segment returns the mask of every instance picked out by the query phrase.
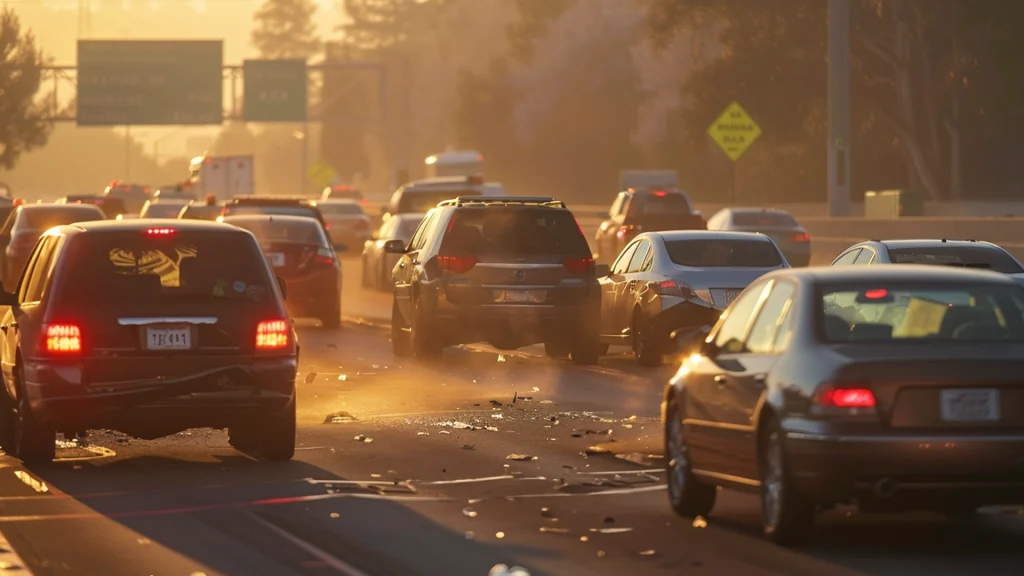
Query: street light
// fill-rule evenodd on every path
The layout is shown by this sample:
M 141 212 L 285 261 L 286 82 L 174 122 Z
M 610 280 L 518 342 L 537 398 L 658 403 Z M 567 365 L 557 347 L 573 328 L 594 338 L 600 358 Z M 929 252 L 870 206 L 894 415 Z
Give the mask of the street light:
M 827 170 L 828 182 L 827 188 L 828 212 L 830 217 L 848 216 L 850 211 L 850 30 L 850 0 L 827 0 L 828 12 L 828 150 Z

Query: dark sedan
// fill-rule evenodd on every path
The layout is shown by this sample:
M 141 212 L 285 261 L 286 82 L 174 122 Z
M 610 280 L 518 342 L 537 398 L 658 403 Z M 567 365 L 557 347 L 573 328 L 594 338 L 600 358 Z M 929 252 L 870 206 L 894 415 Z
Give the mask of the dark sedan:
M 704 341 L 699 342 L 666 387 L 663 406 L 670 501 L 676 512 L 684 516 L 707 515 L 714 505 L 717 486 L 759 493 L 762 501 L 764 534 L 777 543 L 798 543 L 809 535 L 818 509 L 854 502 L 867 512 L 935 511 L 962 517 L 985 505 L 1024 502 L 1024 388 L 1024 293 L 1011 278 L 990 272 L 936 267 L 894 265 L 881 267 L 791 269 L 770 273 L 753 283 L 731 305 Z

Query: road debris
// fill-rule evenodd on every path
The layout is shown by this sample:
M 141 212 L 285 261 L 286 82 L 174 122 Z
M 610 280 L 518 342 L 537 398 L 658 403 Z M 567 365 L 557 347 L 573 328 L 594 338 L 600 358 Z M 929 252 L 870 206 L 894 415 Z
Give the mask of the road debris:
M 599 529 L 595 528 L 591 528 L 590 531 L 592 532 L 604 534 L 611 534 L 624 533 L 633 531 L 633 528 L 623 527 L 619 528 L 601 528 Z
M 367 443 L 372 443 L 373 439 L 362 434 L 361 434 L 354 437 L 354 440 L 358 442 Z
M 569 533 L 569 529 L 564 528 L 560 528 L 548 527 L 544 526 L 539 528 L 539 531 L 544 533 L 567 534 Z
M 702 516 L 696 516 L 692 523 L 692 527 L 697 528 L 703 528 L 707 527 L 707 523 L 706 519 Z
M 514 453 L 510 454 L 506 457 L 507 460 L 522 461 L 537 461 L 539 457 L 533 456 Z
M 470 507 L 467 507 L 462 510 L 463 515 L 470 518 L 475 518 L 478 516 L 478 512 L 474 509 Z
M 356 422 L 359 420 L 349 413 L 342 411 L 328 414 L 325 419 L 324 424 L 338 424 Z
M 639 550 L 638 555 L 643 556 L 647 556 L 647 557 L 656 555 L 656 551 L 652 549 L 647 550 L 640 551 Z
M 306 375 L 304 382 L 307 384 L 313 383 L 315 381 L 317 374 L 316 372 L 311 372 Z

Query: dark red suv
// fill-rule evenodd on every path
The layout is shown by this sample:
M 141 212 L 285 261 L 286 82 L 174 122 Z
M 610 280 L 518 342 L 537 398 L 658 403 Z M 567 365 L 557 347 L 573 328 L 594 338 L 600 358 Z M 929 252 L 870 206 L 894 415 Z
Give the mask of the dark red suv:
M 90 429 L 115 429 L 140 438 L 157 438 L 195 427 L 229 428 L 232 445 L 242 450 L 255 449 L 267 460 L 291 459 L 295 444 L 295 380 L 298 350 L 295 335 L 283 304 L 284 284 L 275 279 L 253 235 L 244 230 L 209 222 L 154 219 L 143 221 L 100 221 L 50 229 L 37 243 L 15 294 L 3 292 L 0 305 L 11 305 L 0 324 L 4 393 L 0 395 L 0 420 L 5 450 L 25 460 L 45 461 L 54 458 L 56 431 L 67 436 Z

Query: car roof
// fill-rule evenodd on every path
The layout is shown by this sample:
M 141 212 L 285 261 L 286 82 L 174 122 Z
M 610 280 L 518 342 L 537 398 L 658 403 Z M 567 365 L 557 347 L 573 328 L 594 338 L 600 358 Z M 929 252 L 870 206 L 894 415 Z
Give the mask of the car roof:
M 477 184 L 469 181 L 469 177 L 463 176 L 452 176 L 450 177 L 439 177 L 423 179 L 407 183 L 402 187 L 406 190 L 414 190 L 423 187 L 434 187 L 457 186 L 472 188 L 485 185 L 486 183 Z
M 689 240 L 752 240 L 756 241 L 771 242 L 767 236 L 756 232 L 691 230 L 684 231 L 649 232 L 638 235 L 638 237 L 659 237 L 666 241 Z
M 877 242 L 883 245 L 887 248 L 926 248 L 948 246 L 983 246 L 987 248 L 1000 248 L 992 243 L 981 241 L 970 240 L 932 239 L 899 239 L 897 240 L 882 240 Z
M 24 204 L 18 208 L 23 210 L 40 211 L 49 209 L 58 210 L 64 210 L 71 208 L 87 210 L 92 209 L 99 209 L 99 207 L 93 204 L 68 203 L 64 204 Z
M 765 278 L 782 276 L 806 280 L 815 283 L 847 282 L 854 283 L 877 281 L 918 282 L 924 283 L 937 282 L 962 282 L 996 284 L 1003 284 L 1017 286 L 1017 282 L 1010 276 L 989 271 L 951 267 L 911 264 L 893 264 L 882 266 L 828 266 L 784 269 L 765 274 Z
M 315 202 L 312 200 L 303 196 L 291 195 L 281 195 L 277 196 L 267 195 L 244 195 L 232 198 L 230 202 L 237 204 L 241 203 L 262 204 L 287 204 L 292 203 L 300 205 L 304 205 L 315 206 Z
M 278 224 L 295 224 L 320 228 L 319 224 L 315 219 L 305 216 L 283 215 L 273 215 L 261 214 L 259 215 L 233 215 L 223 217 L 223 223 L 228 224 L 255 222 L 262 222 Z
M 76 223 L 67 227 L 86 233 L 102 233 L 132 231 L 141 232 L 153 228 L 172 228 L 185 232 L 230 232 L 238 231 L 238 228 L 211 221 L 163 218 L 154 219 L 102 220 Z

